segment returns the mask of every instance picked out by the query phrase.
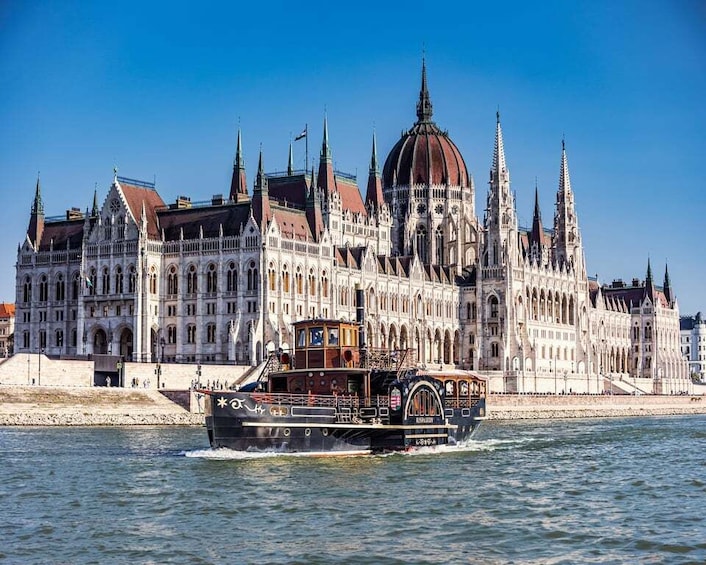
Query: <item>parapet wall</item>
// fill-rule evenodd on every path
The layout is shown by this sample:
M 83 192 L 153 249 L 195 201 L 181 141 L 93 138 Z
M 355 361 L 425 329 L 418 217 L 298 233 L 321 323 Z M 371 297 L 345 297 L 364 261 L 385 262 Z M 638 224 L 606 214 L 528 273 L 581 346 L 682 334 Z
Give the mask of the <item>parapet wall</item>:
M 125 388 L 131 388 L 134 382 L 138 388 L 156 389 L 159 381 L 159 388 L 178 389 L 189 389 L 193 381 L 199 380 L 204 386 L 218 382 L 221 386 L 233 384 L 257 370 L 252 367 L 243 365 L 214 365 L 200 364 L 201 376 L 197 374 L 199 364 L 160 364 L 160 374 L 157 375 L 157 363 L 135 363 L 129 362 L 124 364 L 123 375 Z M 93 386 L 94 372 L 94 361 L 53 359 L 39 354 L 17 354 L 0 362 L 0 385 L 21 385 L 83 387 Z

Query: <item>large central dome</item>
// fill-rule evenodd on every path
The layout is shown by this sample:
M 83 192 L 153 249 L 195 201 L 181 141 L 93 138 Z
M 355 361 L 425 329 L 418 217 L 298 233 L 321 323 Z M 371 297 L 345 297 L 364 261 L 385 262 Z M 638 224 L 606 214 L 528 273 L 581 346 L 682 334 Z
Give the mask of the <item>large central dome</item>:
M 420 185 L 447 185 L 464 187 L 468 186 L 468 174 L 464 160 L 455 144 L 431 119 L 432 107 L 427 87 L 425 63 L 422 65 L 422 82 L 419 100 L 417 104 L 417 121 L 413 127 L 403 135 L 390 152 L 385 162 L 383 170 L 383 182 L 385 187 Z

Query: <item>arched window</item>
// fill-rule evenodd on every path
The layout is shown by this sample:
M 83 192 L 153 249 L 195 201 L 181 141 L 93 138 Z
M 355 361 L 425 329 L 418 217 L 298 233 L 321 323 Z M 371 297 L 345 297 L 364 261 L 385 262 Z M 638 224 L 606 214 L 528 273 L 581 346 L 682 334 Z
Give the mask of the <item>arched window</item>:
M 273 263 L 270 263 L 268 269 L 268 287 L 270 291 L 275 291 L 276 289 L 276 275 Z
M 303 294 L 303 275 L 300 267 L 297 267 L 295 277 L 296 293 L 300 295 Z
M 81 281 L 80 273 L 74 273 L 71 283 L 71 300 L 78 300 Z
M 498 317 L 498 298 L 495 296 L 491 296 L 489 300 L 489 316 L 492 320 L 493 319 Z
M 247 275 L 247 291 L 253 291 L 257 290 L 258 286 L 258 276 L 254 261 L 251 261 L 248 268 Z
M 418 256 L 423 263 L 427 263 L 428 258 L 427 247 L 427 232 L 425 226 L 420 226 L 417 228 L 415 242 L 416 240 L 416 251 Z
M 151 294 L 157 294 L 157 275 L 155 267 L 151 267 L 150 271 L 149 280 L 149 290 Z
M 290 292 L 290 274 L 288 270 L 288 266 L 283 264 L 282 271 L 282 288 L 283 292 L 288 293 Z
M 197 291 L 197 284 L 198 276 L 196 271 L 196 267 L 194 265 L 190 265 L 187 272 L 187 294 L 195 294 Z
M 216 341 L 216 325 L 210 322 L 207 326 L 207 342 L 210 343 L 215 343 Z
M 65 298 L 65 284 L 62 273 L 57 275 L 57 280 L 55 284 L 55 301 L 63 301 Z
M 173 325 L 167 327 L 167 340 L 169 344 L 176 344 L 177 340 L 177 327 Z
M 48 299 L 48 280 L 46 275 L 41 275 L 39 281 L 39 302 L 46 302 Z
M 329 296 L 329 284 L 327 275 L 326 271 L 322 271 L 321 284 L 321 292 L 323 297 L 325 298 Z
M 209 264 L 207 268 L 207 293 L 217 293 L 217 272 L 215 264 Z
M 196 327 L 194 324 L 190 324 L 188 325 L 187 326 L 187 343 L 192 344 L 196 343 Z
M 123 285 L 123 273 L 122 268 L 119 264 L 115 270 L 115 291 L 117 294 L 121 294 L 124 292 Z
M 23 303 L 29 303 L 32 299 L 32 284 L 30 279 L 26 278 L 23 284 Z
M 92 267 L 89 272 L 86 282 L 87 290 L 88 290 L 88 294 L 92 296 L 96 295 L 97 291 L 97 276 L 96 269 Z
M 492 344 L 491 342 L 491 357 L 495 358 L 499 357 L 499 345 L 497 342 L 493 342 Z
M 110 293 L 110 279 L 108 267 L 104 267 L 102 271 L 102 294 L 106 295 Z
M 237 272 L 235 263 L 231 261 L 228 266 L 227 273 L 227 292 L 237 292 Z
M 176 295 L 178 292 L 178 271 L 175 265 L 171 265 L 167 277 L 167 294 L 172 295 Z
M 129 287 L 128 292 L 130 293 L 134 293 L 136 289 L 136 269 L 134 265 L 129 266 Z
M 316 279 L 313 268 L 311 270 L 310 268 L 308 279 L 309 293 L 312 297 L 316 295 Z
M 436 251 L 436 264 L 444 264 L 445 256 L 445 245 L 443 231 L 442 226 L 438 226 L 435 233 Z

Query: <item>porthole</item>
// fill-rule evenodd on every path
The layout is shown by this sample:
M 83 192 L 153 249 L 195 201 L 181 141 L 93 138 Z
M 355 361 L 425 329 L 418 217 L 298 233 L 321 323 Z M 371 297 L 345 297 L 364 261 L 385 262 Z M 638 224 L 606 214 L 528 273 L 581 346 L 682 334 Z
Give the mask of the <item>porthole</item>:
M 308 437 L 311 435 L 311 430 L 310 428 L 306 428 L 305 431 L 305 436 Z
M 284 428 L 283 433 L 285 437 L 289 437 L 291 433 L 291 430 L 288 428 Z
M 321 434 L 325 437 L 329 435 L 329 432 L 327 428 L 323 428 Z

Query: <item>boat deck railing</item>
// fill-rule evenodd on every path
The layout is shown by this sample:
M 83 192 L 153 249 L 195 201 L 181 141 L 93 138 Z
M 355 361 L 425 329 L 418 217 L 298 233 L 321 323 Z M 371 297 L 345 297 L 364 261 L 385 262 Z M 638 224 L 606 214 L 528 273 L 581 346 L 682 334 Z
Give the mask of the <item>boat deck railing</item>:
M 250 395 L 255 401 L 270 404 L 279 404 L 305 406 L 340 407 L 360 408 L 361 407 L 389 407 L 389 397 L 385 395 L 376 395 L 370 398 L 363 398 L 357 395 L 344 394 L 334 395 L 302 394 L 278 393 L 254 392 Z

